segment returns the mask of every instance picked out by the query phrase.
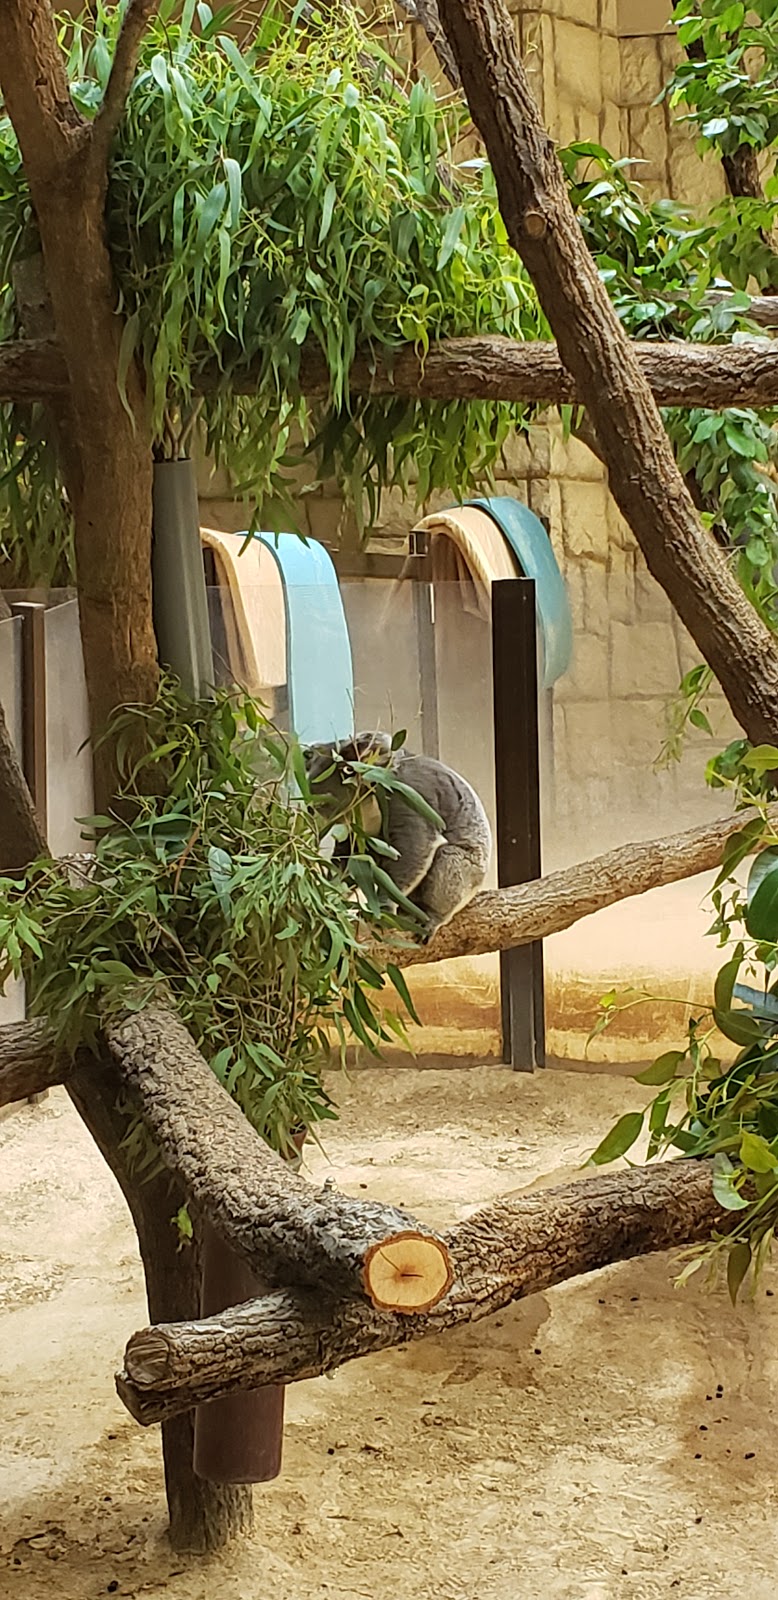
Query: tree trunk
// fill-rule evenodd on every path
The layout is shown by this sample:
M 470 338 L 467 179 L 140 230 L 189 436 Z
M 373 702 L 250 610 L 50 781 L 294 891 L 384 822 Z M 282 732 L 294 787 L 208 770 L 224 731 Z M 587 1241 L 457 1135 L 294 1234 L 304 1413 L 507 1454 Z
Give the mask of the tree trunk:
M 487 1206 L 446 1234 L 456 1274 L 449 1297 L 427 1316 L 410 1319 L 377 1313 L 361 1301 L 328 1301 L 304 1291 L 282 1293 L 230 1309 L 211 1319 L 143 1330 L 130 1338 L 116 1387 L 136 1420 L 148 1425 L 197 1402 L 260 1384 L 294 1381 L 332 1371 L 344 1362 L 491 1315 L 514 1301 L 568 1279 L 638 1255 L 669 1250 L 704 1239 L 727 1221 L 713 1196 L 710 1163 L 679 1161 L 613 1172 Z
M 718 678 L 738 722 L 754 742 L 773 742 L 778 735 L 778 649 L 744 594 L 712 537 L 701 527 L 640 365 L 633 354 L 579 228 L 553 144 L 542 125 L 517 48 L 512 21 L 500 0 L 441 0 L 441 20 L 459 66 L 471 114 L 483 138 L 495 174 L 501 211 L 510 240 L 523 259 L 556 339 L 561 359 L 575 379 L 578 398 L 587 408 L 608 465 L 612 493 L 638 541 L 649 566 Z
M 173 1217 L 185 1198 L 167 1173 L 143 1183 L 129 1172 L 121 1146 L 128 1125 L 115 1108 L 121 1086 L 115 1072 L 92 1057 L 77 1064 L 69 1080 L 68 1092 L 119 1184 L 135 1224 L 144 1269 L 148 1304 L 151 1317 L 179 1317 L 187 1321 L 199 1317 L 201 1284 L 199 1227 L 196 1223 L 194 1243 L 180 1249 Z M 162 1445 L 171 1539 L 175 1550 L 201 1552 L 220 1549 L 233 1537 L 251 1527 L 252 1499 L 250 1488 L 214 1484 L 197 1477 L 193 1469 L 194 1411 L 183 1410 L 162 1425 Z
M 19 142 L 40 237 L 57 341 L 69 379 L 69 427 L 62 437 L 62 465 L 74 519 L 81 634 L 93 740 L 103 731 L 111 710 L 125 703 L 152 699 L 158 673 L 151 607 L 151 452 L 140 373 L 131 363 L 123 398 L 117 382 L 122 325 L 105 232 L 108 148 L 82 120 L 71 99 L 48 0 L 6 0 L 0 8 L 0 87 Z M 105 744 L 95 752 L 95 808 L 105 810 L 115 794 L 113 754 Z
M 139 1186 L 130 1176 L 121 1144 L 127 1127 L 117 1111 L 117 1079 L 100 1070 L 89 1053 L 80 1051 L 68 1079 L 68 1092 L 123 1191 L 136 1226 L 145 1275 L 150 1316 L 168 1319 L 169 1315 L 191 1318 L 199 1314 L 200 1270 L 195 1251 L 178 1253 L 171 1218 L 181 1199 L 175 1197 L 168 1181 Z M 250 1490 L 224 1488 L 196 1478 L 193 1471 L 193 1417 L 181 1416 L 163 1430 L 163 1450 L 172 1542 L 179 1549 L 209 1550 L 218 1548 L 249 1524 L 251 1510 Z M 19 868 L 27 865 L 31 858 L 49 853 L 28 790 L 0 713 L 0 840 L 6 839 L 11 857 Z M 41 1085 L 37 1075 L 43 1070 L 51 1083 L 62 1068 L 49 1044 L 47 1058 L 39 1024 L 22 1024 L 0 1030 L 0 1072 L 5 1083 L 15 1082 L 16 1091 L 25 1084 L 18 1076 L 20 1046 L 31 1038 L 40 1045 L 42 1066 L 33 1067 L 28 1052 L 24 1070 L 35 1074 L 26 1080 L 26 1095 Z M 16 1096 L 0 1096 L 0 1104 Z
M 147 1005 L 144 1010 L 105 1020 L 104 1037 L 123 1081 L 138 1098 L 142 1115 L 163 1159 L 210 1223 L 266 1282 L 324 1285 L 332 1292 L 364 1294 L 375 1307 L 417 1314 L 427 1311 L 445 1295 L 451 1280 L 447 1251 L 441 1241 L 397 1208 L 353 1200 L 327 1188 L 316 1189 L 271 1151 L 217 1081 L 176 1014 L 158 1005 Z
M 556 345 L 550 342 L 520 342 L 501 336 L 481 335 L 440 340 L 422 357 L 411 347 L 404 347 L 388 357 L 357 355 L 349 374 L 349 389 L 353 395 L 393 395 L 444 400 L 461 399 L 561 405 L 578 400 L 576 380 L 563 364 Z M 723 409 L 732 406 L 768 407 L 778 405 L 778 348 L 765 349 L 758 345 L 704 345 L 634 341 L 629 345 L 659 406 Z M 57 347 L 50 341 L 19 340 L 0 346 L 0 400 L 61 399 L 67 392 L 67 373 Z M 320 351 L 312 347 L 303 351 L 299 379 L 300 390 L 310 399 L 325 399 L 331 391 L 327 369 Z M 235 394 L 256 392 L 259 370 L 250 366 L 231 383 Z M 207 393 L 223 380 L 216 369 L 206 369 L 194 383 L 200 393 Z M 778 316 L 773 301 L 769 303 L 774 321 Z

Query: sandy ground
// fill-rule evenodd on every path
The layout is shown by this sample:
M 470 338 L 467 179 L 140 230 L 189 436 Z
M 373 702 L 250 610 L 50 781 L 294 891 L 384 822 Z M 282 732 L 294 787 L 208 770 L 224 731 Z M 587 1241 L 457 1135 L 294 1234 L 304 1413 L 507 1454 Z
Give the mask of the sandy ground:
M 26 1108 L 0 1124 L 0 1594 L 19 1600 L 91 1600 L 106 1593 L 178 1600 L 431 1600 L 578 1600 L 737 1597 L 772 1600 L 778 1579 L 774 1529 L 778 1488 L 773 1402 L 778 1391 L 778 1280 L 764 1282 L 755 1303 L 734 1311 L 724 1296 L 695 1287 L 674 1291 L 667 1257 L 628 1264 L 536 1297 L 497 1319 L 367 1361 L 289 1391 L 283 1476 L 256 1493 L 256 1530 L 251 1540 L 215 1561 L 176 1558 L 165 1544 L 158 1437 L 132 1423 L 114 1396 L 112 1378 L 125 1338 L 146 1320 L 133 1238 L 118 1191 L 61 1091 L 38 1108 Z M 435 1223 L 463 1214 L 480 1201 L 574 1168 L 614 1116 L 635 1102 L 635 1087 L 620 1078 L 548 1071 L 529 1078 L 496 1067 L 442 1071 L 372 1069 L 339 1090 L 344 1119 L 328 1140 L 331 1173 L 347 1190 L 399 1200 Z

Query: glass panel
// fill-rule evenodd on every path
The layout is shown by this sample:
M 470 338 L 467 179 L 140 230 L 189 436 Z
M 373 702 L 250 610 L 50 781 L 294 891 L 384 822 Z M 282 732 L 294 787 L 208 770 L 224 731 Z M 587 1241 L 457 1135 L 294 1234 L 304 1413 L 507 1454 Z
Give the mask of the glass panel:
M 74 819 L 93 813 L 91 758 L 89 747 L 83 745 L 89 736 L 89 715 L 79 630 L 78 605 L 74 599 L 47 609 L 45 621 L 46 640 L 47 797 L 49 842 L 54 855 L 79 852 L 85 849 L 80 826 Z

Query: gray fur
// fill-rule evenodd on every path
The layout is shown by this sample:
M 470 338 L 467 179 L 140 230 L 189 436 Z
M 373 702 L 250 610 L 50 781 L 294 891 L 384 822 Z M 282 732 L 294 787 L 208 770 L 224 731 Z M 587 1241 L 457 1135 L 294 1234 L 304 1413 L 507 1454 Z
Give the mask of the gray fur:
M 387 819 L 386 841 L 397 853 L 397 858 L 381 863 L 397 887 L 428 919 L 427 939 L 452 918 L 480 889 L 488 869 L 492 846 L 491 831 L 481 800 L 465 779 L 444 764 L 430 757 L 414 755 L 403 748 L 392 753 L 390 736 L 382 733 L 361 733 L 335 744 L 317 745 L 304 752 L 310 784 L 333 803 L 327 807 L 328 820 L 334 821 L 353 807 L 354 787 L 348 780 L 348 761 L 372 759 L 381 765 L 389 765 L 400 780 L 421 795 L 445 822 L 443 833 L 411 807 L 398 793 L 385 794 Z M 378 832 L 376 809 L 368 800 L 361 819 L 366 832 Z

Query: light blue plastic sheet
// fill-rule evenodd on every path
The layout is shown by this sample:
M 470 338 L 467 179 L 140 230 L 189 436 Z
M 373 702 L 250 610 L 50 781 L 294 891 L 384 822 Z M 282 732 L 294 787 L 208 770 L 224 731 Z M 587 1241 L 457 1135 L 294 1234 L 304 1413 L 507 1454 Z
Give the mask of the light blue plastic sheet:
M 546 530 L 538 518 L 524 503 L 510 497 L 496 497 L 489 499 L 477 499 L 467 503 L 488 514 L 498 527 L 512 550 L 524 575 L 535 580 L 537 614 L 542 646 L 543 672 L 543 687 L 548 688 L 568 670 L 572 656 L 572 621 L 567 591 Z

